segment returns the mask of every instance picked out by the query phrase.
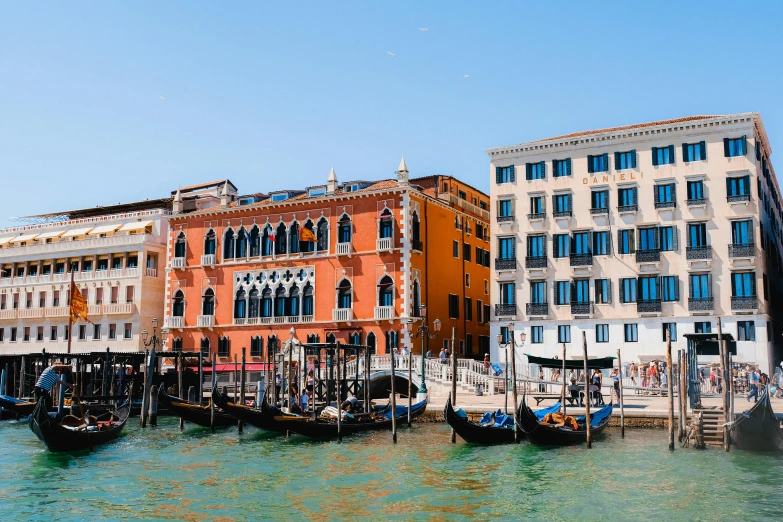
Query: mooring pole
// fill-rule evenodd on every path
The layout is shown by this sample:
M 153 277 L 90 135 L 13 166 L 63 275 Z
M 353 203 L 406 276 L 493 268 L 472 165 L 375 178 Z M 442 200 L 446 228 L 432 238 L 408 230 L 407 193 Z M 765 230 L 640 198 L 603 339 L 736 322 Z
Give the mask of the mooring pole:
M 566 343 L 562 343 L 562 378 L 561 401 L 561 407 L 563 411 L 563 415 L 565 418 L 566 410 L 566 402 L 565 398 L 566 394 Z
M 625 427 L 624 416 L 624 403 L 623 382 L 622 377 L 623 367 L 621 357 L 621 352 L 619 348 L 617 351 L 618 364 L 619 380 L 619 397 L 621 420 L 621 438 L 624 438 Z
M 727 390 L 728 392 L 726 374 L 726 345 L 722 330 L 722 322 L 720 317 L 716 318 L 718 333 L 721 365 L 722 387 L 723 422 L 723 447 L 726 452 L 728 452 L 730 448 L 729 440 L 728 417 L 729 413 L 728 409 Z
M 588 353 L 586 337 L 586 332 L 582 332 L 584 364 L 585 386 L 585 414 L 586 436 L 587 449 L 591 448 L 591 429 L 590 406 L 590 377 L 588 371 Z M 599 392 L 600 394 L 600 387 Z
M 516 362 L 516 342 L 512 323 L 509 328 L 510 339 L 509 339 L 511 355 L 512 377 L 512 392 L 514 404 L 514 442 L 519 443 L 519 434 L 518 411 L 519 406 L 517 386 Z M 455 332 L 455 327 L 452 332 Z
M 672 358 L 671 335 L 670 329 L 668 326 L 665 333 L 666 341 L 666 362 L 667 366 L 666 370 L 667 382 L 668 406 L 668 444 L 670 450 L 674 450 L 675 445 L 674 440 L 674 408 L 673 385 Z
M 198 403 L 200 406 L 203 402 L 203 350 L 199 348 L 198 361 L 198 377 L 197 398 Z
M 158 385 L 153 385 L 150 390 L 150 396 L 149 401 L 150 405 L 149 410 L 150 426 L 157 426 L 158 401 Z M 163 387 L 163 384 L 159 385 Z
M 6 369 L 2 369 L 0 372 L 0 394 L 5 395 L 5 389 L 6 373 Z M 1 406 L 0 405 L 0 413 L 1 415 L 3 410 Z
M 341 359 L 341 346 L 340 341 L 337 341 L 336 346 L 336 378 L 337 382 L 336 391 L 336 401 L 338 410 L 337 421 L 337 426 L 338 442 L 341 442 L 342 438 L 342 419 L 341 386 L 342 386 L 340 361 Z
M 390 355 L 391 363 L 391 395 L 390 399 L 391 405 L 392 433 L 393 443 L 397 444 L 396 417 L 396 406 L 395 383 L 395 356 L 393 350 Z
M 681 349 L 678 349 L 677 354 L 677 375 L 676 373 L 678 392 L 677 412 L 678 418 L 678 423 L 677 436 L 678 442 L 682 442 L 685 434 L 683 412 L 684 393 L 683 380 L 683 354 Z
M 217 382 L 216 371 L 216 359 L 217 353 L 213 351 L 212 356 L 212 373 L 210 397 L 210 426 L 213 434 L 215 430 L 215 406 L 214 401 L 212 395 L 216 387 Z
M 452 356 L 451 360 L 452 364 L 452 369 L 451 396 L 452 406 L 456 406 L 457 388 L 457 364 L 458 366 L 456 350 L 452 350 Z M 451 442 L 456 444 L 456 432 L 452 427 L 451 434 Z M 506 381 L 506 403 L 507 401 L 507 379 Z M 508 370 L 508 360 L 506 360 L 506 370 Z M 506 371 L 506 379 L 508 376 L 508 371 Z M 453 326 L 453 333 L 456 329 Z M 506 415 L 507 413 L 507 405 L 506 407 Z
M 150 356 L 149 351 L 145 350 L 145 367 L 142 391 L 142 401 L 140 415 L 140 426 L 144 429 L 146 426 L 148 410 L 149 388 L 150 379 L 149 368 L 147 361 Z
M 25 367 L 26 359 L 24 355 L 21 356 L 19 379 L 19 385 L 18 398 L 21 399 L 24 397 L 25 387 Z
M 242 360 L 240 378 L 240 404 L 244 406 L 245 404 L 245 397 L 246 375 L 246 347 L 242 347 Z M 238 423 L 238 431 L 241 433 L 243 430 L 243 422 L 240 420 Z
M 407 359 L 408 369 L 408 404 L 407 423 L 408 427 L 411 427 L 411 420 L 412 398 L 412 351 L 409 351 L 408 360 Z M 422 351 L 422 357 L 424 357 L 424 353 Z

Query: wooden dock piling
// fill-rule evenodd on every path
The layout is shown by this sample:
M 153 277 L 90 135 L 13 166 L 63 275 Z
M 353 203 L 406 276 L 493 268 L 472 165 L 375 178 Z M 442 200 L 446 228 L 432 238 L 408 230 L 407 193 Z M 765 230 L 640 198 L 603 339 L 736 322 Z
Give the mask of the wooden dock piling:
M 341 360 L 341 348 L 340 341 L 337 341 L 336 346 L 336 373 L 337 371 L 336 401 L 338 410 L 337 423 L 338 442 L 342 442 L 342 414 L 341 391 L 342 391 L 341 368 L 340 364 Z
M 621 438 L 624 438 L 625 430 L 624 403 L 623 382 L 622 377 L 622 373 L 623 369 L 620 348 L 617 351 L 618 364 L 619 380 L 619 399 L 620 407 L 621 429 Z
M 216 363 L 216 352 L 213 352 L 212 355 L 211 382 L 210 401 L 210 426 L 213 433 L 215 432 L 215 404 L 212 395 L 216 387 L 217 382 L 216 371 L 217 368 Z
M 590 406 L 590 376 L 588 372 L 588 354 L 586 337 L 586 333 L 582 330 L 582 338 L 584 362 L 585 388 L 585 414 L 586 436 L 587 449 L 591 448 L 591 429 Z
M 142 428 L 146 428 L 149 393 L 149 387 L 151 383 L 151 378 L 148 364 L 145 368 L 142 391 L 142 400 L 140 416 L 140 425 Z M 145 350 L 145 364 L 149 356 L 149 352 Z
M 397 444 L 396 416 L 396 405 L 395 382 L 395 359 L 393 351 L 390 358 L 391 362 L 391 394 L 390 398 L 391 406 L 392 433 L 393 443 Z
M 728 416 L 729 412 L 728 401 L 728 388 L 726 363 L 727 359 L 726 354 L 726 343 L 722 331 L 722 322 L 720 317 L 716 317 L 719 341 L 719 352 L 720 356 L 721 372 L 723 419 L 723 445 L 724 451 L 728 452 L 730 448 L 729 442 L 728 423 Z
M 245 399 L 246 359 L 246 347 L 242 347 L 241 375 L 240 384 L 241 385 L 240 392 L 240 404 L 244 406 L 245 404 Z M 238 423 L 238 430 L 241 434 L 243 430 L 243 422 L 240 420 Z
M 666 374 L 667 378 L 668 410 L 668 445 L 670 450 L 674 450 L 675 445 L 674 440 L 674 407 L 673 384 L 672 359 L 671 334 L 669 326 L 667 327 L 665 332 L 666 342 Z
M 150 426 L 157 426 L 158 404 L 158 385 L 154 385 L 150 387 L 149 410 L 149 418 Z
M 456 350 L 452 350 L 452 371 L 451 392 L 451 396 L 452 406 L 456 406 L 457 388 L 457 361 Z M 451 441 L 453 444 L 456 443 L 456 432 L 452 427 L 451 434 Z M 456 329 L 453 326 L 453 337 Z M 506 361 L 506 369 L 508 369 L 508 361 Z M 506 390 L 506 397 L 507 395 L 507 386 L 505 386 Z M 506 379 L 508 376 L 506 374 Z

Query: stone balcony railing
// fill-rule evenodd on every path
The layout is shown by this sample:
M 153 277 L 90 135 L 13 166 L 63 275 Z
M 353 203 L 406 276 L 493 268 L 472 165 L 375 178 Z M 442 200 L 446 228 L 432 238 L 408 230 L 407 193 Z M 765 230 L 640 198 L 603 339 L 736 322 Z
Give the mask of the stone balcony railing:
M 336 243 L 336 255 L 350 255 L 352 252 L 352 242 L 345 242 L 343 243 Z
M 389 320 L 394 319 L 395 315 L 395 306 L 375 306 L 374 309 L 374 320 Z
M 103 248 L 109 249 L 113 247 L 136 245 L 153 242 L 158 243 L 162 242 L 160 236 L 149 234 L 119 234 L 108 237 L 94 237 L 82 240 L 66 240 L 19 247 L 6 247 L 0 248 L 0 260 L 14 258 L 18 259 L 20 256 L 53 254 L 54 258 L 59 253 L 79 251 L 98 251 Z
M 184 317 L 180 316 L 170 316 L 166 318 L 166 326 L 170 328 L 184 328 Z
M 71 273 L 56 273 L 54 274 L 46 274 L 0 278 L 0 286 L 15 286 L 64 282 L 69 282 L 71 277 Z M 74 281 L 79 282 L 103 279 L 115 279 L 133 277 L 139 277 L 141 268 L 135 267 L 134 268 L 86 271 L 82 271 L 74 273 Z
M 380 252 L 381 251 L 391 251 L 393 248 L 393 238 L 378 238 L 376 241 L 376 251 Z
M 13 320 L 17 319 L 17 310 L 13 309 L 7 309 L 5 310 L 0 310 L 0 320 Z
M 197 327 L 202 328 L 210 328 L 214 327 L 215 321 L 215 315 L 198 315 L 197 318 Z
M 336 308 L 338 309 L 333 309 L 332 318 L 334 322 L 349 322 L 354 320 L 353 308 Z
M 174 257 L 171 261 L 171 267 L 174 269 L 184 269 L 186 265 L 186 258 L 184 257 Z
M 206 254 L 201 256 L 201 265 L 204 266 L 213 266 L 217 264 L 217 256 L 214 254 Z

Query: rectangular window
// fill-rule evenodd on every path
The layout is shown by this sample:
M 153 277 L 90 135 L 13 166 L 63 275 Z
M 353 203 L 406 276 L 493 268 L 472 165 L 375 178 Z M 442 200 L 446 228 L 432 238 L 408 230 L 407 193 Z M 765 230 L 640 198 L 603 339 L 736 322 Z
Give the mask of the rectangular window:
M 621 303 L 635 303 L 637 300 L 637 280 L 634 278 L 621 278 L 620 281 L 620 297 Z
M 500 329 L 501 340 L 501 344 L 505 344 L 509 343 L 510 338 L 508 326 L 501 326 Z
M 10 342 L 16 342 L 17 340 L 17 328 L 15 327 L 11 327 L 10 332 Z
M 682 146 L 683 161 L 686 162 L 701 161 L 706 159 L 706 144 L 703 140 L 702 142 L 698 143 L 689 144 L 683 143 Z
M 465 284 L 466 288 L 470 288 L 470 274 L 465 274 Z
M 111 296 L 111 304 L 118 304 L 119 302 L 119 287 L 117 286 L 112 286 L 110 292 Z
M 727 192 L 727 197 L 750 196 L 750 180 L 749 176 L 735 176 L 726 178 Z
M 7 306 L 7 294 L 1 294 L 0 297 L 0 310 L 5 310 Z
M 631 207 L 637 205 L 637 187 L 627 187 L 625 188 L 618 188 L 618 208 Z
M 703 247 L 707 246 L 706 223 L 687 223 L 688 241 L 688 247 Z
M 574 232 L 572 238 L 571 253 L 576 255 L 585 254 L 590 254 L 590 232 Z
M 4 342 L 4 328 L 1 328 L 0 326 L 0 343 Z
M 103 288 L 101 287 L 97 287 L 95 293 L 95 304 L 100 306 L 103 302 Z
M 742 220 L 740 221 L 731 221 L 731 241 L 733 245 L 749 245 L 754 244 L 754 241 L 752 229 L 752 220 Z
M 46 304 L 46 293 L 46 291 L 39 292 L 39 305 L 38 303 L 39 308 L 45 308 Z
M 555 281 L 555 301 L 556 305 L 566 305 L 570 304 L 571 285 L 569 281 Z
M 585 303 L 589 302 L 589 279 L 579 279 L 572 282 L 571 291 L 571 303 Z
M 501 304 L 515 304 L 515 283 L 500 283 L 500 292 Z
M 652 158 L 654 166 L 665 165 L 674 163 L 674 145 L 663 147 L 652 147 Z
M 530 302 L 534 304 L 547 304 L 546 291 L 546 281 L 530 281 Z
M 608 153 L 605 154 L 593 156 L 594 155 L 588 155 L 588 172 L 591 173 L 608 172 Z
M 642 228 L 638 229 L 638 247 L 639 251 L 645 251 L 656 250 L 658 249 L 657 232 L 657 228 Z
M 676 203 L 676 193 L 675 184 L 671 183 L 665 184 L 659 184 L 655 185 L 655 203 Z
M 473 315 L 472 299 L 469 297 L 465 297 L 464 300 L 465 319 L 468 321 L 472 321 L 473 319 L 472 313 Z
M 527 236 L 527 257 L 546 257 L 547 254 L 546 249 L 545 236 L 541 235 L 537 235 L 533 236 Z
M 725 157 L 730 157 L 745 156 L 747 153 L 747 143 L 746 136 L 743 136 L 739 138 L 724 138 L 724 153 Z
M 463 200 L 466 200 L 467 198 L 467 196 L 465 192 L 461 190 L 459 190 L 458 193 L 458 197 Z
M 597 231 L 593 233 L 593 255 L 609 255 L 609 232 L 605 231 Z
M 569 212 L 572 210 L 571 201 L 571 194 L 554 194 L 553 199 L 554 206 L 553 211 L 555 214 L 563 212 Z
M 96 340 L 100 340 L 101 338 L 101 326 L 100 324 L 97 324 L 93 325 L 93 339 Z
M 571 341 L 570 329 L 570 325 L 558 325 L 558 343 L 570 343 Z
M 25 300 L 26 308 L 32 308 L 33 300 L 33 292 L 26 292 L 26 298 Z
M 513 209 L 512 200 L 505 199 L 507 200 L 499 200 L 498 205 L 498 217 L 513 217 Z
M 116 340 L 116 324 L 110 322 L 109 326 L 108 335 L 108 339 L 111 340 Z
M 132 323 L 125 323 L 124 326 L 124 339 L 132 339 Z
M 661 291 L 662 301 L 669 302 L 674 302 L 679 300 L 679 280 L 677 276 L 661 276 Z
M 459 296 L 454 294 L 449 294 L 448 298 L 449 306 L 449 318 L 459 318 Z
M 755 330 L 755 321 L 738 321 L 738 341 L 756 341 Z
M 591 192 L 592 210 L 607 210 L 609 205 L 608 199 L 609 197 L 609 190 L 595 190 Z
M 618 254 L 633 254 L 635 251 L 635 236 L 633 230 L 618 230 Z
M 609 324 L 596 324 L 596 343 L 609 343 Z
M 501 167 L 496 167 L 496 184 L 514 182 L 515 180 L 514 166 L 512 164 L 511 166 Z
M 630 151 L 620 152 L 615 152 L 615 170 L 619 170 L 632 169 L 636 168 L 636 153 L 635 149 Z
M 30 327 L 24 327 L 23 330 L 23 342 L 29 342 L 30 340 Z
M 659 299 L 658 278 L 657 276 L 639 276 L 637 286 L 639 300 L 644 301 L 654 301 Z
M 36 340 L 40 342 L 44 340 L 44 328 L 43 326 L 39 326 L 38 328 L 37 326 Z
M 536 180 L 545 178 L 545 162 L 541 162 L 537 163 L 526 163 L 526 180 Z
M 536 344 L 543 344 L 543 326 L 531 326 L 531 343 Z
M 690 297 L 696 299 L 706 299 L 712 297 L 711 288 L 711 274 L 689 274 L 690 292 Z
M 668 328 L 670 332 L 670 339 L 673 343 L 677 341 L 677 334 L 676 323 L 670 322 L 662 323 L 662 339 L 664 343 L 666 340 L 666 334 Z
M 58 337 L 58 327 L 56 326 L 52 326 L 50 330 L 50 341 L 57 341 Z
M 624 324 L 624 334 L 625 342 L 638 342 L 638 326 L 635 322 L 631 324 Z
M 56 307 L 60 306 L 60 292 L 59 290 L 55 290 L 54 289 L 53 294 L 52 307 Z
M 571 159 L 569 158 L 559 160 L 553 160 L 553 177 L 563 177 L 571 175 Z
M 491 307 L 489 304 L 485 304 L 487 305 L 484 305 L 484 323 L 487 324 L 490 322 L 491 316 Z
M 677 248 L 677 231 L 676 227 L 672 226 L 667 226 L 658 228 L 660 239 L 660 251 L 675 251 Z
M 483 324 L 483 301 L 481 300 L 477 300 L 476 305 L 476 315 L 478 324 Z
M 554 237 L 554 248 L 553 257 L 560 258 L 569 257 L 570 243 L 570 236 L 567 234 L 555 234 Z
M 459 257 L 459 249 L 460 249 L 459 245 L 459 241 L 455 240 L 453 242 L 453 257 L 458 259 Z
M 749 297 L 756 296 L 756 289 L 755 272 L 735 272 L 731 274 L 731 288 L 733 297 Z
M 689 202 L 699 202 L 705 199 L 704 183 L 703 180 L 697 180 L 693 181 L 687 181 L 687 198 Z
M 19 293 L 15 293 L 14 295 L 13 293 L 13 309 L 18 309 L 19 307 L 19 301 L 20 295 Z
M 463 257 L 464 261 L 469 262 L 471 262 L 471 253 L 472 255 L 471 247 L 468 243 L 463 243 Z
M 711 322 L 695 322 L 694 329 L 695 333 L 711 333 Z
M 515 259 L 515 237 L 502 237 L 498 239 L 498 259 Z
M 86 340 L 86 325 L 79 325 L 78 339 L 81 340 Z
M 537 214 L 541 214 L 545 213 L 545 200 L 544 196 L 531 196 L 530 199 L 530 214 L 536 215 Z
M 595 279 L 594 284 L 595 290 L 594 294 L 596 304 L 611 304 L 611 281 L 608 279 Z

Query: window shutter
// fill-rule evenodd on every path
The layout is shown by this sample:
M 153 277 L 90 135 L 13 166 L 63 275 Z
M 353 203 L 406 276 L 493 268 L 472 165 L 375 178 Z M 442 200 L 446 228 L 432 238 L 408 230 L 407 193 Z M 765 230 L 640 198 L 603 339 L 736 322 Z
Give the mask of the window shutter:
M 674 145 L 671 145 L 667 147 L 669 150 L 669 157 L 671 160 L 672 165 L 674 162 Z
M 652 162 L 653 166 L 657 166 L 658 164 L 657 152 L 658 148 L 656 147 L 652 147 Z
M 676 184 L 671 184 L 672 190 L 672 201 L 676 203 Z
M 555 304 L 560 304 L 560 296 L 559 291 L 560 287 L 559 283 L 555 280 L 554 287 L 554 294 Z
M 564 161 L 566 161 L 566 174 L 567 176 L 571 176 L 571 158 L 568 158 Z
M 724 151 L 724 155 L 725 157 L 729 157 L 730 156 L 729 143 L 729 138 L 725 138 L 723 139 Z
M 662 185 L 654 185 L 654 203 L 659 203 L 660 201 L 660 186 Z
M 543 237 L 543 246 L 542 253 L 543 251 L 543 256 L 546 257 L 548 251 L 547 248 L 547 237 L 545 234 Z
M 624 279 L 619 279 L 619 295 L 620 303 L 624 303 L 625 301 L 625 288 Z
M 606 242 L 605 240 L 606 246 L 606 251 L 607 255 L 612 255 L 612 247 L 611 236 L 610 232 L 606 232 L 605 234 Z
M 726 179 L 726 193 L 727 197 L 731 195 L 731 188 L 732 178 L 728 177 Z
M 501 215 L 501 200 L 497 200 L 496 203 L 496 215 L 499 216 Z
M 635 149 L 631 151 L 631 168 L 634 168 L 634 170 L 637 166 L 637 156 L 636 151 Z
M 757 292 L 756 281 L 755 272 L 751 272 L 751 295 L 753 296 L 757 296 Z
M 629 234 L 630 253 L 635 253 L 635 236 L 632 231 Z
M 633 203 L 634 205 L 638 205 L 638 187 L 634 187 L 630 190 L 632 190 L 633 198 Z
M 742 137 L 742 155 L 745 156 L 747 155 L 747 137 L 748 136 L 744 135 Z
M 655 247 L 656 250 L 660 250 L 661 244 L 660 238 L 661 232 L 661 227 L 655 227 L 654 237 Z
M 612 280 L 611 279 L 607 279 L 607 291 L 606 300 L 608 304 L 611 304 L 613 301 Z
M 706 143 L 705 141 L 701 141 L 700 144 L 700 148 L 702 157 L 699 159 L 705 160 L 707 159 L 706 154 Z
M 615 152 L 614 155 L 614 166 L 615 170 L 619 170 L 620 166 L 620 154 L 619 152 Z
M 515 182 L 515 167 L 514 165 L 510 165 L 509 168 L 510 169 L 509 172 L 510 172 L 509 177 L 511 183 Z
M 608 171 L 608 164 L 609 162 L 608 157 L 608 153 L 604 153 L 603 156 L 603 165 L 602 163 L 603 170 L 601 171 Z
M 540 163 L 541 167 L 541 171 L 542 179 L 545 178 L 546 178 L 546 163 L 545 161 L 541 161 Z
M 593 157 L 592 155 L 588 155 L 587 159 L 588 161 L 588 173 L 592 173 L 594 172 L 593 165 Z
M 687 148 L 688 144 L 687 143 L 683 143 L 682 146 L 682 154 L 683 162 L 688 162 L 687 153 Z
M 569 287 L 570 285 L 570 293 L 569 302 L 575 301 L 576 299 L 576 285 L 575 281 L 571 281 Z
M 623 232 L 622 230 L 618 230 L 617 238 L 618 248 L 618 253 L 622 252 L 623 248 L 622 236 Z
M 499 167 L 496 167 L 496 184 L 500 184 L 501 182 L 501 167 L 497 166 Z
M 678 240 L 678 227 L 676 226 L 672 226 L 672 239 L 673 244 L 672 246 L 674 251 L 678 251 L 679 247 Z

